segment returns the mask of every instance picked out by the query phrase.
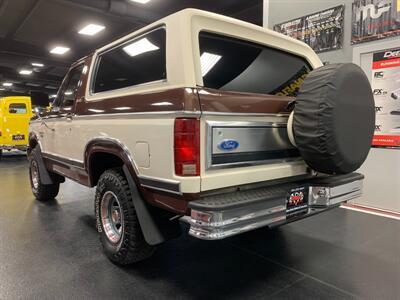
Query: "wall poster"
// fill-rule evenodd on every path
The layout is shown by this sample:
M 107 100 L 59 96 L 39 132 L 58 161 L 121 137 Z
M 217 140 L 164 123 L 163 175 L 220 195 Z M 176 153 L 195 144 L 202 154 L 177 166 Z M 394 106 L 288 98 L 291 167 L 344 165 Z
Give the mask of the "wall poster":
M 400 35 L 400 0 L 354 0 L 352 6 L 352 32 L 351 43 L 354 44 L 380 39 L 391 36 Z
M 373 53 L 372 74 L 372 79 L 371 84 L 373 91 L 375 101 L 376 117 L 375 134 L 373 140 L 373 146 L 400 147 L 400 48 Z
M 325 10 L 282 23 L 274 25 L 273 29 L 276 31 L 297 39 L 302 41 L 309 45 L 314 51 L 318 53 L 342 48 L 343 38 L 344 5 L 342 5 Z

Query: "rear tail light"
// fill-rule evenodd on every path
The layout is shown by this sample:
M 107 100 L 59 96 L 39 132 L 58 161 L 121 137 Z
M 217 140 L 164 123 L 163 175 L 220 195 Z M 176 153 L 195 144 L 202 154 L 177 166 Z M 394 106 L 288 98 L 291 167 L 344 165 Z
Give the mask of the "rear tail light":
M 175 171 L 176 175 L 181 176 L 200 176 L 200 122 L 198 119 L 180 118 L 175 119 L 174 134 L 174 149 L 175 167 Z

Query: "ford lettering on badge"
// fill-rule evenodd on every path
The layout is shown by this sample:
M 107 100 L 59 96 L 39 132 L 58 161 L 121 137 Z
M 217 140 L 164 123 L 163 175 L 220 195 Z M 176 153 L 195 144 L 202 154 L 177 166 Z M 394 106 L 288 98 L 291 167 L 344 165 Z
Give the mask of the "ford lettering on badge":
M 226 151 L 232 151 L 238 148 L 239 147 L 239 143 L 235 140 L 228 139 L 224 139 L 218 144 L 218 148 L 221 150 Z

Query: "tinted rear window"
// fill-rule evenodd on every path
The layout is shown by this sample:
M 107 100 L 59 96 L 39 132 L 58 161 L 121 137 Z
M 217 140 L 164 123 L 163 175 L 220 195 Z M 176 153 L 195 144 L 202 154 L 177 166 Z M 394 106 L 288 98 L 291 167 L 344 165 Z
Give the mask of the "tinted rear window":
M 12 114 L 25 114 L 27 113 L 27 109 L 25 104 L 21 103 L 13 103 L 9 105 L 9 113 Z
M 164 29 L 160 28 L 136 39 L 123 44 L 98 56 L 99 58 L 93 88 L 93 92 L 95 93 L 113 90 L 150 82 L 166 79 L 166 34 Z
M 216 34 L 201 32 L 199 36 L 201 68 L 204 85 L 206 87 L 223 90 L 230 91 L 271 94 L 285 96 L 295 96 L 306 75 L 311 69 L 308 63 L 300 57 L 281 51 L 261 45 L 245 41 Z

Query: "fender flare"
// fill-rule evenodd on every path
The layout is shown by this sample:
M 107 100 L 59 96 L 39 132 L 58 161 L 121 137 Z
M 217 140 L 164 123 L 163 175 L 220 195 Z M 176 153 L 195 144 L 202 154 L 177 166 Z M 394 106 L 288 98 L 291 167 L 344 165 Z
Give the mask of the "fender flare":
M 118 140 L 106 137 L 104 138 L 100 137 L 89 141 L 85 148 L 84 161 L 85 167 L 89 175 L 90 184 L 92 185 L 92 179 L 90 175 L 90 163 L 91 155 L 97 152 L 102 152 L 112 154 L 120 158 L 123 162 L 123 166 L 122 168 L 132 194 L 132 199 L 144 237 L 147 243 L 151 245 L 155 245 L 160 244 L 170 239 L 177 237 L 181 234 L 181 229 L 178 221 L 170 221 L 162 210 L 152 206 L 146 202 L 141 195 L 137 187 L 139 183 L 138 176 L 138 171 L 133 159 L 127 147 Z
M 135 182 L 139 182 L 137 177 L 138 173 L 138 170 L 134 161 L 127 147 L 119 141 L 119 140 L 107 137 L 99 137 L 92 139 L 86 144 L 84 154 L 84 166 L 89 176 L 90 185 L 94 187 L 93 179 L 91 176 L 91 166 L 90 161 L 93 154 L 101 152 L 111 154 L 121 159 L 124 165 L 127 165 L 131 175 L 132 175 Z
M 40 141 L 37 136 L 34 132 L 29 132 L 28 141 L 28 150 L 27 152 L 29 156 L 30 152 L 31 151 L 32 151 L 34 147 L 31 146 L 34 144 L 35 144 L 41 148 L 41 144 Z

